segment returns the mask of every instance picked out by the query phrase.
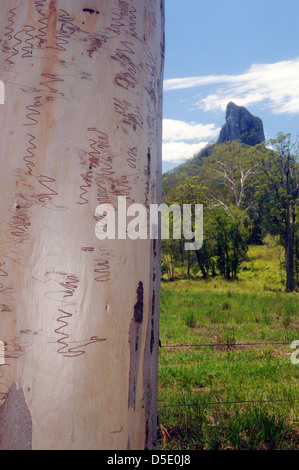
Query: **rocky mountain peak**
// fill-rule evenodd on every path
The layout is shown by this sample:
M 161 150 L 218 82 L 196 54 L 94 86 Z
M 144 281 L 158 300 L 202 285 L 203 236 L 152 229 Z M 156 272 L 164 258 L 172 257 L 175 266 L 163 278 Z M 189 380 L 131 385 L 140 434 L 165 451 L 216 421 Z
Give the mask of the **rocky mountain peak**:
M 256 145 L 264 141 L 265 139 L 262 120 L 258 117 L 254 116 L 244 107 L 238 106 L 233 102 L 229 102 L 226 108 L 226 122 L 222 127 L 216 144 L 221 144 L 229 141 L 238 140 L 245 144 L 252 146 Z

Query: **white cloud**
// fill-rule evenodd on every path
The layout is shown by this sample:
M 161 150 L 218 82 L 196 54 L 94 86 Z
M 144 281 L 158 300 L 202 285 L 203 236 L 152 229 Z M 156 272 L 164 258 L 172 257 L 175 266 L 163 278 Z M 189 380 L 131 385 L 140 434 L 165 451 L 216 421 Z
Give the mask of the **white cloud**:
M 206 76 L 202 76 L 192 77 L 180 78 L 168 79 L 164 80 L 164 91 L 191 88 L 206 85 L 210 85 L 214 83 L 218 83 L 222 82 L 229 81 L 231 76 L 227 75 L 210 75 Z
M 283 61 L 270 64 L 254 64 L 247 71 L 242 74 L 236 75 L 214 75 L 173 79 L 165 80 L 164 85 L 164 91 L 183 89 L 208 85 L 218 85 L 215 90 L 204 98 L 197 101 L 196 105 L 205 111 L 225 110 L 226 106 L 229 101 L 233 101 L 238 103 L 238 105 L 247 106 L 261 102 L 263 106 L 271 109 L 275 114 L 294 114 L 299 113 L 299 57 L 295 59 Z
M 215 124 L 206 124 L 208 125 L 192 122 L 186 122 L 178 120 L 168 119 L 163 119 L 163 145 L 162 149 L 163 161 L 170 161 L 178 163 L 190 158 L 204 147 L 213 139 L 219 135 L 220 129 L 215 126 Z
M 216 137 L 219 133 L 220 129 L 215 127 L 215 124 L 210 124 L 204 125 L 199 123 L 191 122 L 186 122 L 178 120 L 168 119 L 163 119 L 163 141 L 167 142 L 190 141 L 194 141 L 199 142 L 203 139 L 208 139 Z
M 202 149 L 208 142 L 193 143 L 193 144 L 181 141 L 182 142 L 163 142 L 162 149 L 163 161 L 168 162 L 180 163 L 192 157 Z

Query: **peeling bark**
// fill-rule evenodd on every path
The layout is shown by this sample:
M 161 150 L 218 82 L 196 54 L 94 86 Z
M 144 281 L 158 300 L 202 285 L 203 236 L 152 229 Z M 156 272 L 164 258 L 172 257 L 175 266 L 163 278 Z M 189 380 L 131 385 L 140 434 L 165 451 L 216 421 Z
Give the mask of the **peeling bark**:
M 9 391 L 4 404 L 0 408 L 0 450 L 31 450 L 32 442 L 32 424 L 30 412 L 26 403 L 24 394 L 22 389 L 17 390 L 15 383 Z

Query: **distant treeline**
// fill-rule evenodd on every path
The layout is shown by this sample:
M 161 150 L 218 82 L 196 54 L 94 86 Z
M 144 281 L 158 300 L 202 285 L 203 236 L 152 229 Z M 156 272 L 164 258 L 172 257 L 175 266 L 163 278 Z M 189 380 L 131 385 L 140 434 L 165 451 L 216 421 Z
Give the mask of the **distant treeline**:
M 268 233 L 276 237 L 278 243 L 283 246 L 285 255 L 284 264 L 286 275 L 286 291 L 290 292 L 298 287 L 299 246 L 298 221 L 299 168 L 298 162 L 299 148 L 297 142 L 293 143 L 290 134 L 279 133 L 276 138 L 253 147 L 242 144 L 238 140 L 218 145 L 211 145 L 190 160 L 164 175 L 162 180 L 163 202 L 169 206 L 173 204 L 203 204 L 204 210 L 203 225 L 204 239 L 202 249 L 195 251 L 184 251 L 184 239 L 162 240 L 162 274 L 167 273 L 170 280 L 174 278 L 176 267 L 184 268 L 188 277 L 196 265 L 203 279 L 212 276 L 221 275 L 228 279 L 236 279 L 242 262 L 245 258 L 249 244 L 262 244 L 264 237 Z

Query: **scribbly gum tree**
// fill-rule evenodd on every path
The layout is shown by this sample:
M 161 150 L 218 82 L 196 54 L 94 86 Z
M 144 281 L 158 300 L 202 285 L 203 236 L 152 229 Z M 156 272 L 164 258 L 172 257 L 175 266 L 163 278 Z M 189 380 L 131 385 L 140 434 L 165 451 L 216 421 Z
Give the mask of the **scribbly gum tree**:
M 0 248 L 0 338 L 2 346 L 0 369 L 0 449 L 151 449 L 155 447 L 157 418 L 158 318 L 160 270 L 160 251 L 158 239 L 130 239 L 100 240 L 95 236 L 96 207 L 105 202 L 117 209 L 118 196 L 125 196 L 127 204 L 139 203 L 149 208 L 150 204 L 160 203 L 161 147 L 161 104 L 164 46 L 164 0 L 98 0 L 91 2 L 80 0 L 42 0 L 26 2 L 0 0 L 1 18 L 0 22 L 1 46 L 0 78 L 5 83 L 5 104 L 0 106 L 1 133 L 0 138 L 1 237 Z

